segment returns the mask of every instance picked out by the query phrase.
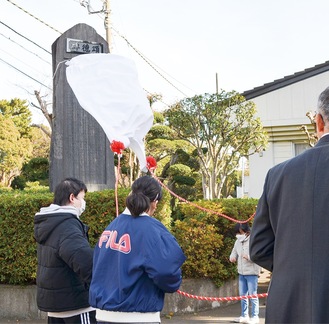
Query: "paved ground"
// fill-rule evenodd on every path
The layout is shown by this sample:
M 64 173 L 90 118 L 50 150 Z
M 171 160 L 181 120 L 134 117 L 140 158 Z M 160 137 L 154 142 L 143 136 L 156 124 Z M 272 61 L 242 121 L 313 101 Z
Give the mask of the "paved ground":
M 219 307 L 215 309 L 199 312 L 194 314 L 178 315 L 174 315 L 170 318 L 162 317 L 162 324 L 203 324 L 228 323 L 232 323 L 234 319 L 240 316 L 240 312 L 241 308 L 239 300 L 238 302 L 227 304 L 229 303 L 224 303 Z M 259 279 L 259 286 L 258 293 L 263 293 L 267 292 L 267 289 L 270 279 L 269 273 L 266 271 L 262 273 Z M 7 319 L 0 319 L 0 324 L 12 323 L 27 324 L 44 324 L 48 322 L 45 320 L 34 320 L 34 321 Z M 265 312 L 265 308 L 266 298 L 259 299 L 260 309 L 260 324 L 264 324 Z
M 224 323 L 233 323 L 234 319 L 240 316 L 241 308 L 239 300 L 238 302 L 227 304 L 229 303 L 224 303 L 219 307 L 215 309 L 199 312 L 195 314 L 181 315 L 175 315 L 170 319 L 162 318 L 162 323 L 169 324 L 202 324 L 209 323 L 207 324 Z M 259 280 L 259 284 L 258 293 L 266 293 L 270 279 L 270 274 L 266 271 L 261 274 Z M 265 324 L 265 310 L 266 298 L 259 298 L 260 312 L 259 316 L 260 320 L 260 324 Z

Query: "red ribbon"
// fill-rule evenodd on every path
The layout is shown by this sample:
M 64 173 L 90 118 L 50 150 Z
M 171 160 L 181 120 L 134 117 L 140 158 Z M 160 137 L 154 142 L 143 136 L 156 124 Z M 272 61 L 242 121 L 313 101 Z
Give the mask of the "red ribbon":
M 148 156 L 147 158 L 146 156 L 147 168 L 151 171 L 152 171 L 156 169 L 157 165 L 157 163 L 154 157 L 150 156 Z
M 113 140 L 111 144 L 110 143 L 110 147 L 113 152 L 119 154 L 117 155 L 121 155 L 123 150 L 125 149 L 124 144 L 122 142 Z

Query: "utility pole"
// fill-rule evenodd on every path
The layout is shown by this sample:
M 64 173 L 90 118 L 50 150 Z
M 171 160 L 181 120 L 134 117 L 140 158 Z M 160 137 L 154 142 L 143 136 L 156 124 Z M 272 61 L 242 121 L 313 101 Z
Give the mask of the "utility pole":
M 111 29 L 110 16 L 111 12 L 110 5 L 110 0 L 103 0 L 103 7 L 102 9 L 97 11 L 93 10 L 93 9 L 90 4 L 90 0 L 80 0 L 80 5 L 87 8 L 89 14 L 93 14 L 104 13 L 105 15 L 104 21 L 104 25 L 106 32 L 106 40 L 108 44 L 108 49 L 110 54 L 111 53 L 112 47 L 112 38 Z
M 218 74 L 216 71 L 216 94 L 218 94 Z
M 111 13 L 110 6 L 110 0 L 104 0 L 105 2 L 105 17 L 104 24 L 106 31 L 106 38 L 108 45 L 109 53 L 111 53 L 112 48 L 112 39 L 111 30 L 110 13 Z

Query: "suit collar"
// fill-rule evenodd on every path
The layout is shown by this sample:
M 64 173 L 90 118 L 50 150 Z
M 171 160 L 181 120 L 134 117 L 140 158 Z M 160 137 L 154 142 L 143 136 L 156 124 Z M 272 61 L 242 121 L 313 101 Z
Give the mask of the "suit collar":
M 315 146 L 320 146 L 324 145 L 329 144 L 329 133 L 327 133 L 323 135 L 320 139 Z

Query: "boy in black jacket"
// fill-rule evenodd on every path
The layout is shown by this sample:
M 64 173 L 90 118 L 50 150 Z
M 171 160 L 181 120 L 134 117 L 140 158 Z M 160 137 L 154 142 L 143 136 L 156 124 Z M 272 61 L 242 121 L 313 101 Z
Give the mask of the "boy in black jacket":
M 88 228 L 80 221 L 79 217 L 86 207 L 84 198 L 87 188 L 83 182 L 74 178 L 66 178 L 55 188 L 54 201 L 49 207 L 41 208 L 40 212 L 35 215 L 34 226 L 34 233 L 37 244 L 38 267 L 37 272 L 37 304 L 39 309 L 48 313 L 48 323 L 96 323 L 95 310 L 88 304 L 89 286 L 91 279 L 93 251 L 89 244 L 87 233 Z

